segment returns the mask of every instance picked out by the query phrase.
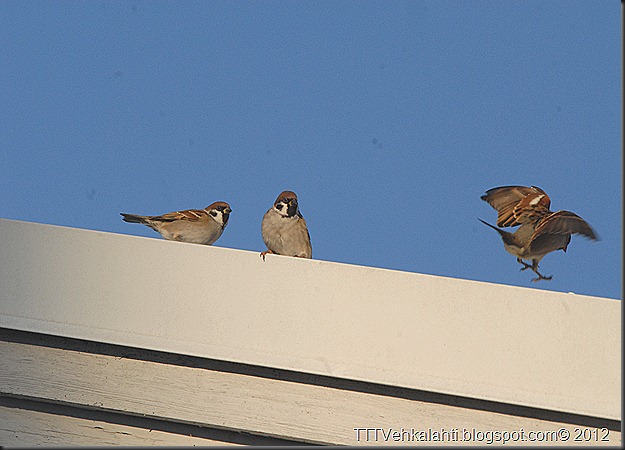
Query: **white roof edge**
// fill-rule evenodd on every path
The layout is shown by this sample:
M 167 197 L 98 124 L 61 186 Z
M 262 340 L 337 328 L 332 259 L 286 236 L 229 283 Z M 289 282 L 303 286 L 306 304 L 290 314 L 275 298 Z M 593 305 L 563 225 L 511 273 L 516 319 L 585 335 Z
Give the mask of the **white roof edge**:
M 619 420 L 621 416 L 621 302 L 617 300 L 338 263 L 268 255 L 264 263 L 256 252 L 188 244 L 96 231 L 0 219 L 0 326 L 10 328 L 334 376 Z

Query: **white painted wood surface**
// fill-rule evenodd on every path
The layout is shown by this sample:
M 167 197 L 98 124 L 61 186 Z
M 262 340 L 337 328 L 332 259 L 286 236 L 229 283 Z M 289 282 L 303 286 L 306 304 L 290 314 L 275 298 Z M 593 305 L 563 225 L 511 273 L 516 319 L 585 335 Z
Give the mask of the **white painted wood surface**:
M 139 237 L 0 219 L 0 326 L 10 328 L 353 379 L 613 419 L 621 419 L 621 362 L 620 301 L 608 299 L 342 264 L 269 255 L 264 263 L 256 252 L 211 247 Z
M 196 424 L 266 436 L 295 439 L 307 443 L 366 445 L 400 444 L 411 445 L 441 445 L 439 441 L 417 442 L 406 438 L 401 441 L 385 440 L 382 430 L 390 437 L 392 430 L 457 430 L 459 440 L 463 429 L 482 432 L 517 432 L 523 428 L 526 433 L 565 430 L 569 432 L 569 439 L 549 443 L 560 445 L 574 444 L 573 438 L 585 427 L 535 419 L 358 392 L 210 370 L 16 343 L 0 342 L 0 393 L 77 406 L 151 417 L 178 423 Z M 620 445 L 620 432 L 607 431 L 608 441 L 589 442 L 598 445 Z M 378 428 L 378 439 L 374 440 L 374 434 L 361 431 L 358 441 L 356 428 Z M 29 427 L 44 435 L 39 426 L 31 423 Z M 520 445 L 536 445 L 530 440 L 514 443 Z M 466 444 L 485 444 L 484 438 Z M 69 445 L 73 440 L 56 442 Z
M 225 442 L 146 429 L 92 420 L 0 406 L 0 445 L 13 448 L 40 446 L 50 447 L 85 446 L 206 446 L 236 445 Z

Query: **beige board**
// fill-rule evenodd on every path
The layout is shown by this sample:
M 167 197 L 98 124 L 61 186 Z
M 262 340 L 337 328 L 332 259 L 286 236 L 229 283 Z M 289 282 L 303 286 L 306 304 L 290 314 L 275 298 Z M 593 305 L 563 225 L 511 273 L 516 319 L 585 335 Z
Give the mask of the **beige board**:
M 486 445 L 489 439 L 502 446 L 505 435 L 509 439 L 506 445 L 620 445 L 622 435 L 618 432 L 548 421 L 411 400 L 217 371 L 9 342 L 0 342 L 0 393 L 17 397 L 32 398 L 87 408 L 156 418 L 160 420 L 199 425 L 312 443 L 359 445 Z M 77 441 L 70 437 L 64 438 L 53 432 L 54 440 L 49 442 L 69 445 Z M 28 422 L 28 427 L 36 430 L 35 443 L 46 431 L 39 425 Z
M 621 419 L 621 364 L 620 301 L 616 300 L 335 263 L 269 255 L 265 262 L 254 252 L 0 219 L 0 326 L 17 329 L 346 378 L 612 419 Z

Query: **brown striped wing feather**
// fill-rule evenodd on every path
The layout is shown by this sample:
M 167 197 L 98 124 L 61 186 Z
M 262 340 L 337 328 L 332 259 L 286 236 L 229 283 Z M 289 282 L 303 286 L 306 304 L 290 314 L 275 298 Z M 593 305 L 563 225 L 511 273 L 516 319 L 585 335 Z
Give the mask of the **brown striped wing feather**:
M 549 214 L 550 199 L 546 193 L 541 189 L 535 186 L 530 187 L 520 186 L 504 186 L 488 190 L 481 198 L 492 206 L 498 213 L 497 225 L 501 227 L 512 227 L 520 225 L 529 221 L 536 221 L 541 217 Z
M 597 240 L 598 238 L 595 232 L 586 221 L 574 213 L 567 211 L 559 211 L 549 215 L 539 223 L 534 232 L 531 239 L 530 250 L 534 253 L 544 253 L 561 249 L 565 250 L 570 240 L 571 234 L 579 234 L 593 240 Z
M 196 221 L 202 218 L 207 216 L 207 212 L 203 210 L 187 210 L 183 211 L 178 211 L 164 214 L 160 216 L 156 216 L 151 218 L 153 220 L 165 222 L 170 222 L 178 220 L 183 220 Z

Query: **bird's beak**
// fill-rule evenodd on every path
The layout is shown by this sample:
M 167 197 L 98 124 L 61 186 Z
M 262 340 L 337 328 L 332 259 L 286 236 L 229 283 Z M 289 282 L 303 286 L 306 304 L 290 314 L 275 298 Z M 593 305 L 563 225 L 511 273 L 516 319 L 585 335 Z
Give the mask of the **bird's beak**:
M 291 217 L 295 215 L 297 210 L 297 202 L 292 200 L 288 202 L 287 213 L 289 217 Z

